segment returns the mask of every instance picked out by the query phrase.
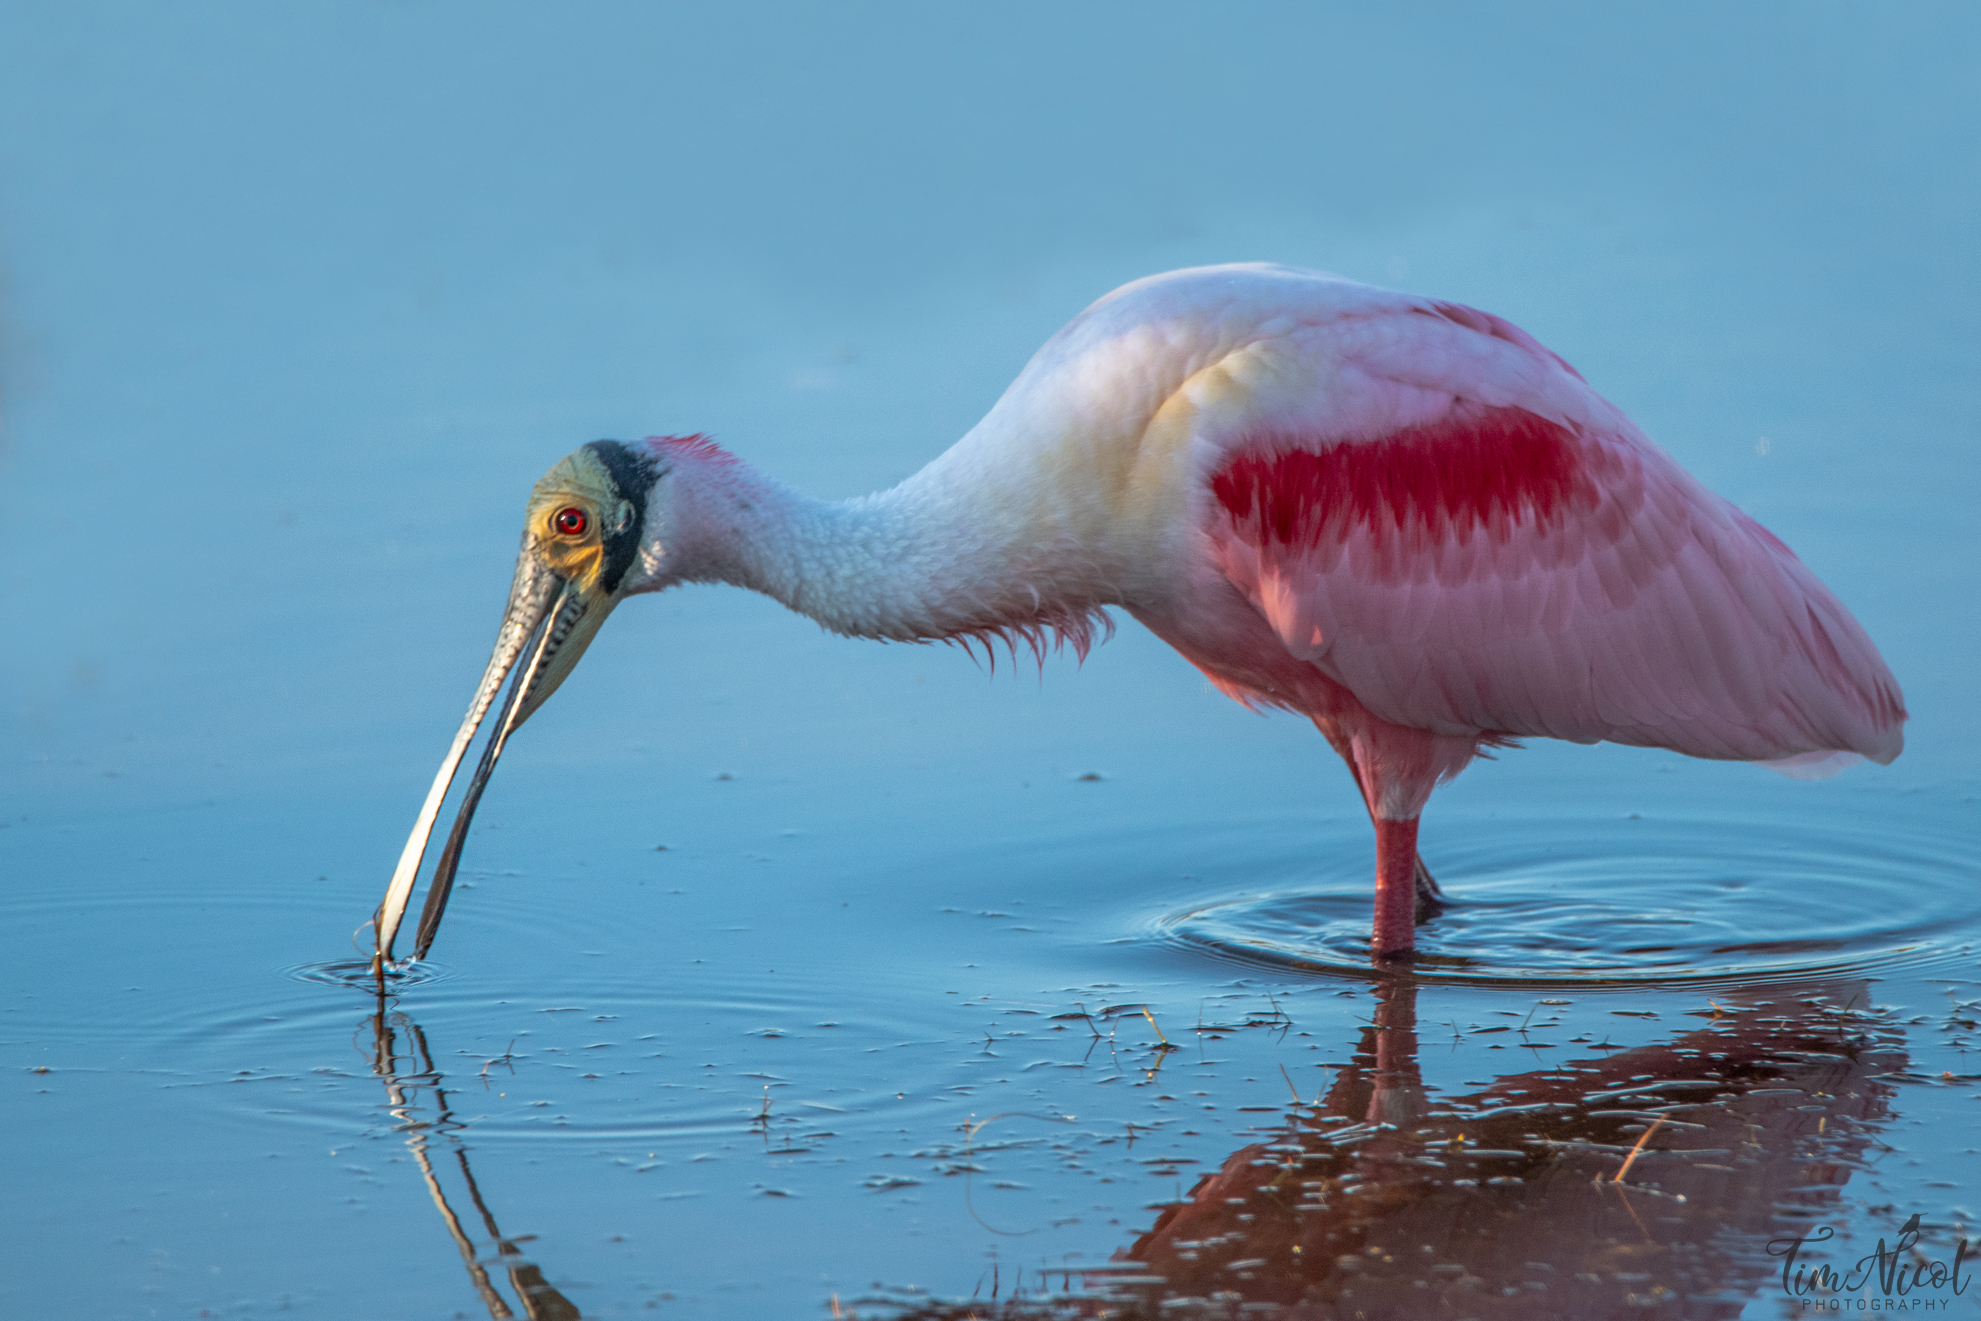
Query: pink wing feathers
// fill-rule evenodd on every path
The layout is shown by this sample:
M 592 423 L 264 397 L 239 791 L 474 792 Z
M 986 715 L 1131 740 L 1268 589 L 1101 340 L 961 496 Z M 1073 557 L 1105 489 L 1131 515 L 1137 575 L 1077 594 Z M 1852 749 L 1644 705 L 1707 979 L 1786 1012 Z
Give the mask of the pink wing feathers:
M 1859 624 L 1778 539 L 1684 472 L 1555 356 L 1509 323 L 1463 307 L 1398 299 L 1378 312 L 1310 327 L 1296 351 L 1328 356 L 1328 384 L 1318 403 L 1251 420 L 1225 442 L 1210 475 L 1209 533 L 1220 569 L 1268 620 L 1288 650 L 1348 689 L 1379 718 L 1444 735 L 1530 735 L 1664 747 L 1700 757 L 1779 762 L 1791 773 L 1825 769 L 1850 752 L 1887 763 L 1901 751 L 1904 712 L 1898 687 Z

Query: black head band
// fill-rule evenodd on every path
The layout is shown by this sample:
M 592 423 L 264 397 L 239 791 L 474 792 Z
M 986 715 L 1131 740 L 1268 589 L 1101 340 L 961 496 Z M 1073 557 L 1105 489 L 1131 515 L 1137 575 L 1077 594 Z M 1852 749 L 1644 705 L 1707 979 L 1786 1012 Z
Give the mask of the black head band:
M 586 445 L 605 468 L 619 496 L 631 506 L 632 514 L 623 527 L 603 532 L 604 563 L 600 582 L 607 592 L 615 592 L 635 561 L 642 538 L 648 498 L 661 472 L 650 457 L 619 441 L 601 440 Z

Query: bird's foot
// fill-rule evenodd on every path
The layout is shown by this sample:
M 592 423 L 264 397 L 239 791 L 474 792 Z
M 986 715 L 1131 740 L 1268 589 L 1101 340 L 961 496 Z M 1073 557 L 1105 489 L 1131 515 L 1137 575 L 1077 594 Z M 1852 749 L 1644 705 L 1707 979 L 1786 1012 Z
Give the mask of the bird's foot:
M 1414 925 L 1421 925 L 1443 914 L 1445 910 L 1442 891 L 1419 855 L 1415 860 L 1414 883 Z

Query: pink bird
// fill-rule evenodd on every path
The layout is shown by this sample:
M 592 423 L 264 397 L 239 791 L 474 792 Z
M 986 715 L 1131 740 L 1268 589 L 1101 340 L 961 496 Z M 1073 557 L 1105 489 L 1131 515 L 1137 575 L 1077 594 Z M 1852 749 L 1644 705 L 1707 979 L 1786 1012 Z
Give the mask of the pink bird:
M 1470 308 L 1292 268 L 1251 263 L 1180 271 L 1139 280 L 1102 298 L 1051 339 L 974 430 L 895 489 L 835 504 L 799 496 L 698 436 L 589 444 L 562 460 L 533 489 L 506 618 L 482 683 L 420 814 L 376 920 L 380 965 L 388 958 L 435 820 L 459 762 L 506 676 L 526 652 L 430 885 L 416 945 L 423 958 L 441 917 L 470 817 L 507 737 L 561 682 L 620 599 L 686 582 L 724 582 L 766 593 L 841 635 L 896 640 L 1069 644 L 1083 656 L 1120 606 L 1246 706 L 1286 708 L 1310 718 L 1348 765 L 1376 829 L 1374 955 L 1404 957 L 1439 894 L 1417 854 L 1418 819 L 1432 791 L 1486 749 L 1531 736 L 1656 747 L 1819 777 L 1863 757 L 1887 764 L 1902 751 L 1903 697 L 1864 629 L 1780 540 L 1692 478 L 1557 356 L 1505 320 Z

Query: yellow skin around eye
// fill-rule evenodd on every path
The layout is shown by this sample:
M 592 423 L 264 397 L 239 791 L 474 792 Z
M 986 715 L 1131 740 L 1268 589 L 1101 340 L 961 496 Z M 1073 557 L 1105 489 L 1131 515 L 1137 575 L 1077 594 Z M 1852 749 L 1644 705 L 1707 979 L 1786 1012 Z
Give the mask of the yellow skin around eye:
M 553 571 L 588 593 L 596 589 L 605 562 L 601 529 L 605 522 L 602 511 L 622 505 L 606 469 L 589 450 L 581 449 L 560 460 L 533 488 L 525 523 L 531 531 L 539 554 Z M 585 531 L 574 537 L 558 533 L 555 524 L 558 513 L 567 508 L 576 508 L 585 515 Z
M 582 590 L 589 591 L 595 587 L 604 565 L 604 550 L 598 531 L 600 521 L 591 503 L 565 493 L 549 502 L 532 520 L 539 554 L 559 577 L 576 582 Z M 585 513 L 585 530 L 576 537 L 557 532 L 555 524 L 559 513 L 565 508 L 577 508 Z

